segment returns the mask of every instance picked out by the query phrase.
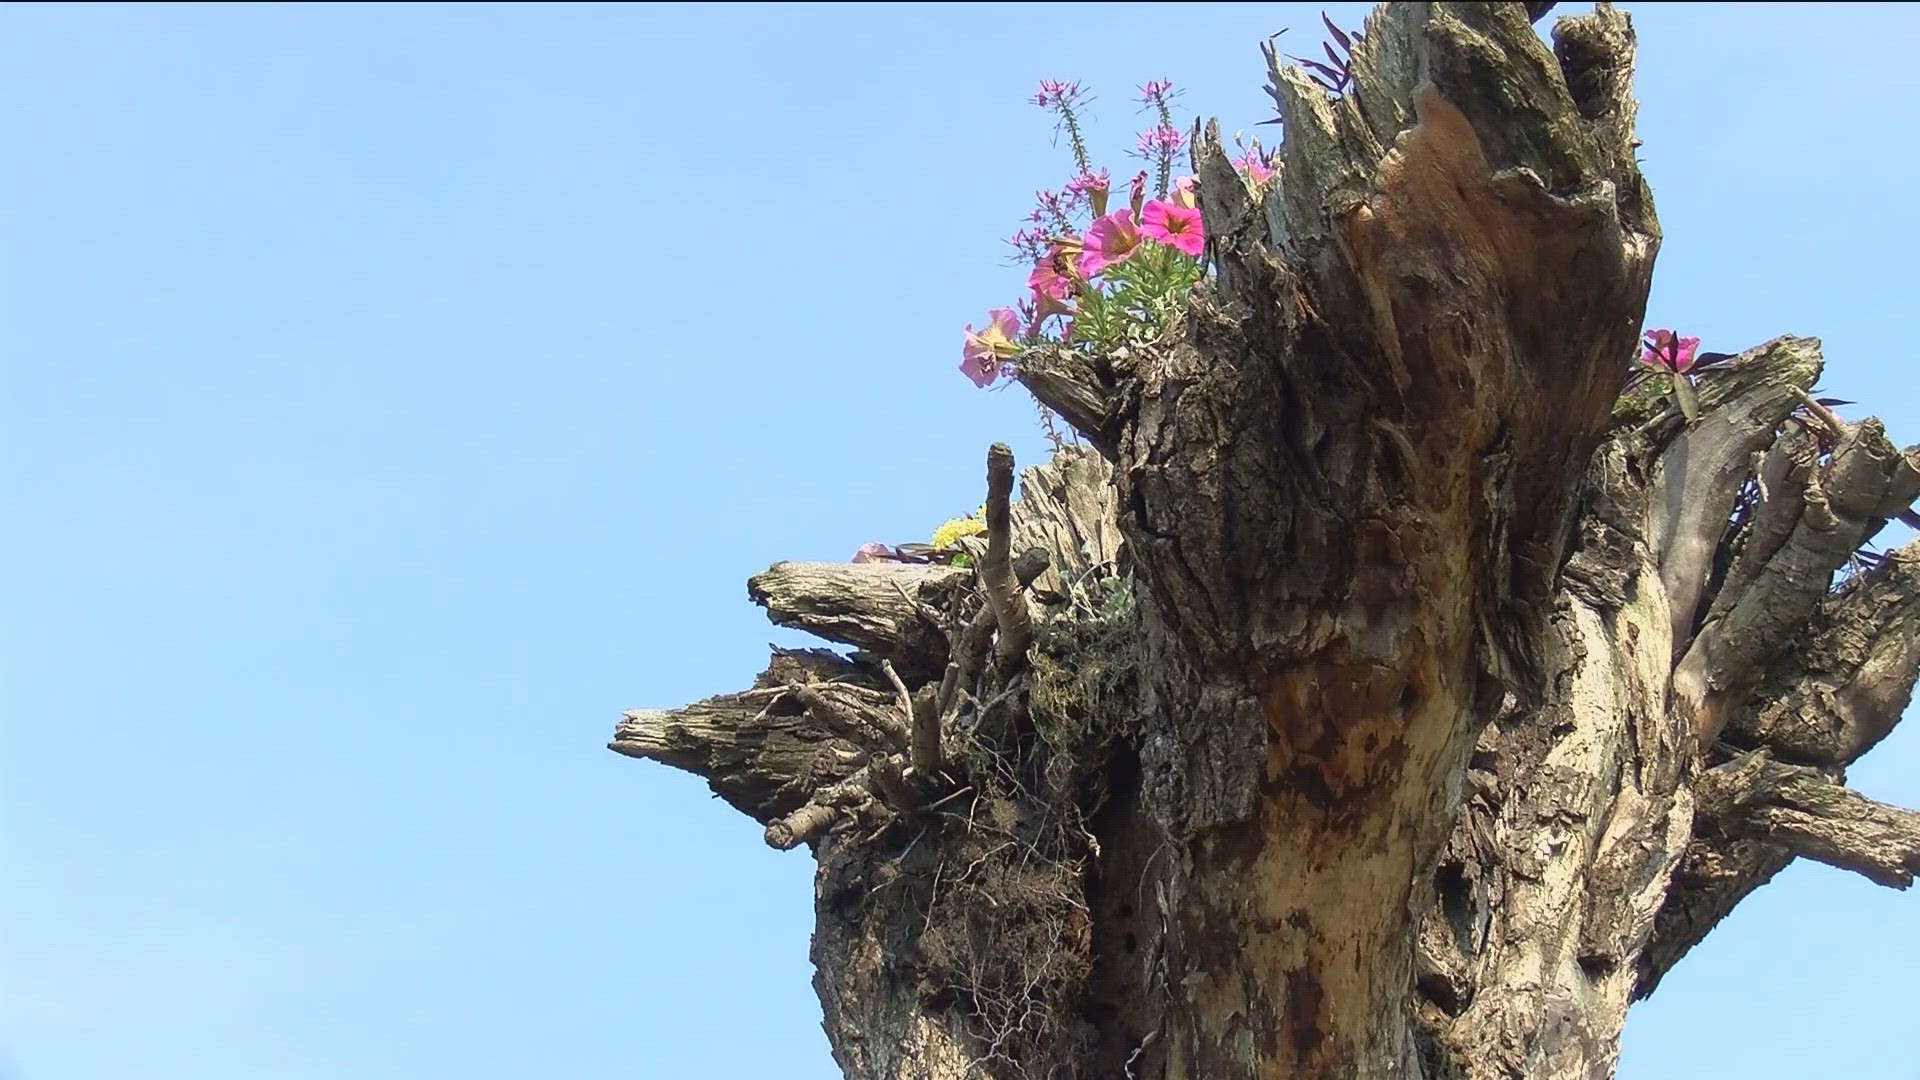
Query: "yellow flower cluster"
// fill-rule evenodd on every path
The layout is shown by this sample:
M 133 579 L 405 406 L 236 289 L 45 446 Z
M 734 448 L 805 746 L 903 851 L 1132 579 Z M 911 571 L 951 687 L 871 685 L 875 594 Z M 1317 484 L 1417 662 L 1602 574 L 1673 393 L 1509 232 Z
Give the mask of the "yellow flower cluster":
M 931 539 L 932 546 L 937 549 L 950 549 L 962 538 L 984 534 L 987 530 L 983 518 L 984 507 L 976 515 L 947 521 L 935 530 Z

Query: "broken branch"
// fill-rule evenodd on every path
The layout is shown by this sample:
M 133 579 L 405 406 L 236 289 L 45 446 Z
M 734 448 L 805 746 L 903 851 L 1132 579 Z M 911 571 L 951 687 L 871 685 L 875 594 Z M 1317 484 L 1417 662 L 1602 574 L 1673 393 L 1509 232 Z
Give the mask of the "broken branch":
M 1023 655 L 1032 639 L 1033 631 L 1031 615 L 1012 566 L 1010 546 L 1010 500 L 1014 475 L 1014 462 L 1011 450 L 1005 444 L 995 443 L 988 451 L 988 488 L 985 511 L 988 534 L 987 550 L 979 565 L 981 584 L 999 629 L 996 651 L 1003 658 Z
M 901 761 L 898 755 L 881 755 L 875 757 L 868 767 L 875 786 L 884 800 L 898 810 L 906 811 L 916 808 L 922 801 L 905 778 Z
M 822 692 L 827 688 L 811 685 L 799 685 L 792 688 L 793 694 L 821 724 L 860 746 L 876 752 L 905 746 L 907 729 L 903 723 L 888 715 L 884 709 L 874 708 L 855 696 L 874 693 L 846 687 L 833 687 L 830 692 Z
M 1691 639 L 1713 561 L 1754 454 L 1772 445 L 1774 432 L 1798 404 L 1798 393 L 1818 378 L 1822 363 L 1817 340 L 1784 336 L 1745 352 L 1700 387 L 1702 417 L 1675 434 L 1661 453 L 1652 478 L 1648 535 L 1670 603 L 1676 659 Z
M 766 608 L 769 619 L 777 625 L 804 630 L 827 640 L 844 643 L 889 658 L 909 674 L 938 673 L 950 647 L 943 634 L 925 618 L 921 605 L 927 603 L 942 609 L 951 590 L 960 588 L 969 576 L 965 569 L 939 565 L 878 563 L 854 564 L 781 562 L 748 579 L 749 597 Z
M 930 709 L 916 709 L 913 697 L 890 663 L 883 662 L 883 672 L 894 686 L 904 723 L 909 731 L 909 745 L 913 767 L 921 776 L 933 776 L 944 768 L 941 731 L 938 714 Z
M 626 756 L 655 761 L 705 778 L 712 790 L 733 807 L 763 823 L 792 812 L 805 802 L 809 788 L 842 780 L 855 770 L 845 759 L 855 743 L 837 738 L 819 717 L 803 710 L 801 701 L 787 690 L 787 684 L 803 679 L 846 679 L 858 674 L 848 660 L 822 650 L 775 650 L 769 668 L 750 690 L 709 698 L 675 710 L 630 710 L 619 721 L 609 748 Z
M 1777 755 L 1834 770 L 1843 769 L 1884 738 L 1907 708 L 1920 666 L 1920 539 L 1889 555 L 1881 568 L 1854 581 L 1826 600 L 1803 634 L 1778 655 L 1751 704 L 1727 727 L 1726 740 L 1745 746 L 1762 746 Z M 1674 885 L 1658 917 L 1654 935 L 1641 959 L 1634 995 L 1645 998 L 1671 968 L 1746 896 L 1791 862 L 1795 853 L 1770 843 L 1709 831 L 1696 835 L 1674 877 Z M 1695 794 L 1711 803 L 1713 780 Z M 1698 816 L 1703 823 L 1716 817 L 1711 807 L 1702 807 Z
M 1113 429 L 1113 390 L 1085 354 L 1065 347 L 1033 346 L 1023 352 L 1017 377 L 1041 403 L 1060 416 L 1103 454 L 1111 458 L 1117 446 Z
M 1809 767 L 1780 764 L 1758 750 L 1701 774 L 1698 786 L 1701 810 L 1723 831 L 1732 836 L 1763 841 L 1838 868 L 1854 871 L 1880 884 L 1903 890 L 1920 871 L 1920 813 L 1874 801 Z
M 1827 465 L 1807 471 L 1800 519 L 1766 560 L 1764 572 L 1754 571 L 1740 581 L 1745 590 L 1725 604 L 1723 614 L 1706 622 L 1674 672 L 1675 695 L 1693 708 L 1703 745 L 1711 743 L 1775 657 L 1803 628 L 1824 598 L 1833 575 L 1883 521 L 1874 512 L 1887 503 L 1914 497 L 1915 489 L 1899 486 L 1906 473 L 1906 456 L 1889 442 L 1880 421 L 1871 418 L 1846 428 Z
M 765 841 L 777 850 L 789 850 L 822 834 L 849 808 L 871 800 L 868 770 L 862 770 L 848 780 L 817 791 L 807 805 L 780 819 L 771 822 L 765 829 Z
M 973 681 L 986 657 L 995 623 L 995 612 L 991 603 L 982 605 L 956 641 L 950 661 L 946 666 L 935 701 L 935 715 L 942 718 L 942 724 L 949 723 L 957 710 L 960 691 Z M 1030 548 L 1012 563 L 1015 579 L 1022 589 L 1032 585 L 1050 566 L 1049 556 L 1043 548 Z

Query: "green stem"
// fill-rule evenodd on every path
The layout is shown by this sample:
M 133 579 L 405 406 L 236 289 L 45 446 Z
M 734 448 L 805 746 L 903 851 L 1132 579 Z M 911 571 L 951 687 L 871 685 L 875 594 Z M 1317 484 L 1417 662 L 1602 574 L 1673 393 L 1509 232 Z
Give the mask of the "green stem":
M 1057 107 L 1068 133 L 1070 143 L 1080 175 L 1089 175 L 1091 171 L 1090 160 L 1075 112 L 1070 104 L 1063 99 Z
M 1159 154 L 1160 158 L 1156 185 L 1158 197 L 1164 198 L 1168 193 L 1171 176 L 1171 170 L 1173 151 L 1162 147 Z M 1164 95 L 1156 102 L 1161 129 L 1166 130 L 1173 130 L 1171 114 Z

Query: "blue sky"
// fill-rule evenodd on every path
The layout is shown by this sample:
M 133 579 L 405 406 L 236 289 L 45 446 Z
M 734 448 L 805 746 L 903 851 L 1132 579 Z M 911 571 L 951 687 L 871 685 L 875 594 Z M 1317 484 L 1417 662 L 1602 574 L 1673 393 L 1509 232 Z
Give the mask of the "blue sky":
M 998 438 L 1032 461 L 1043 444 L 1020 392 L 978 393 L 956 371 L 960 329 L 1018 289 L 1000 240 L 1065 164 L 1027 95 L 1041 76 L 1080 78 L 1096 90 L 1094 139 L 1118 171 L 1137 123 L 1130 87 L 1165 76 L 1229 131 L 1268 118 L 1255 42 L 1286 25 L 1295 51 L 1317 47 L 1315 5 L 385 6 L 0 7 L 0 557 L 10 569 L 0 652 L 0 1076 L 27 1080 L 834 1077 L 809 983 L 810 859 L 765 849 L 755 825 L 708 798 L 701 782 L 602 749 L 621 708 L 676 704 L 746 684 L 780 640 L 744 595 L 744 578 L 780 558 L 842 559 L 866 539 L 912 540 L 979 501 L 984 446 Z M 1639 4 L 1643 156 L 1667 234 L 1649 315 L 1729 352 L 1786 331 L 1825 338 L 1830 390 L 1882 415 L 1900 443 L 1920 441 L 1912 336 L 1913 172 L 1916 6 Z M 1911 1077 L 1911 973 L 1920 967 L 1920 899 L 1805 865 L 1758 893 L 1634 1015 L 1620 1076 Z M 1920 806 L 1920 729 L 1899 732 L 1853 776 L 1873 796 Z

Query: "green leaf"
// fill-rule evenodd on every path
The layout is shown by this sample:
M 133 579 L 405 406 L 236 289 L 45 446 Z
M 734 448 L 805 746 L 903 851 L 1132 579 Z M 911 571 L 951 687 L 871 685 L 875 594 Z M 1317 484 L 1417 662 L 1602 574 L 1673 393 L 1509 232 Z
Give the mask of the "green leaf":
M 1689 423 L 1699 418 L 1700 404 L 1694 387 L 1689 379 L 1683 374 L 1673 373 L 1670 377 L 1676 400 L 1685 418 Z

